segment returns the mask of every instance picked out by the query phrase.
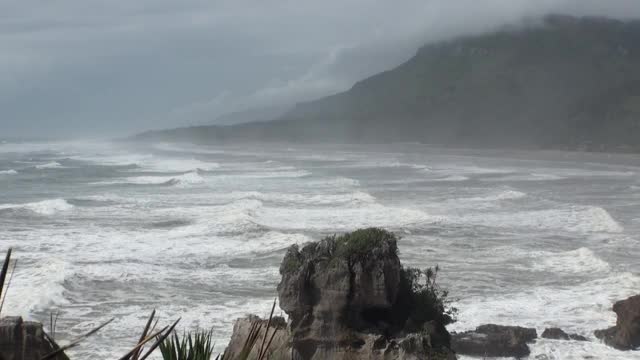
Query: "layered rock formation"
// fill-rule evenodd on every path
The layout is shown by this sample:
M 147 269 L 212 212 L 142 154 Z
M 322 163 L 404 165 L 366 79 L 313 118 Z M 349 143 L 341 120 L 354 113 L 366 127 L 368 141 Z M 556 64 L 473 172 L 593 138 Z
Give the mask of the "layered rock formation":
M 289 317 L 288 332 L 277 333 L 270 349 L 281 359 L 311 360 L 328 359 L 456 359 L 449 347 L 450 338 L 445 326 L 451 319 L 437 297 L 429 298 L 416 306 L 420 294 L 433 295 L 437 293 L 420 293 L 415 271 L 401 267 L 395 235 L 379 229 L 365 229 L 338 237 L 328 237 L 316 243 L 310 243 L 301 248 L 295 245 L 288 249 L 280 268 L 282 279 L 278 286 L 279 304 Z M 236 321 L 233 338 L 226 352 L 239 352 L 251 324 L 260 320 L 253 317 Z
M 613 309 L 617 316 L 616 326 L 603 330 L 594 331 L 595 336 L 603 341 L 610 346 L 620 350 L 631 350 L 640 348 L 640 295 L 636 295 L 625 300 L 619 301 L 614 304 Z
M 419 320 L 411 316 L 411 308 L 404 303 L 411 296 L 403 281 L 407 277 L 399 261 L 396 240 L 393 234 L 377 229 L 365 229 L 338 237 L 330 237 L 303 247 L 293 246 L 288 249 L 280 268 L 282 279 L 278 287 L 280 306 L 289 316 L 293 355 L 303 359 L 341 359 L 346 358 L 379 359 L 426 359 L 455 358 L 449 347 L 449 335 L 445 327 L 446 318 L 435 310 L 433 315 Z
M 23 321 L 22 317 L 5 317 L 0 320 L 0 359 L 7 360 L 38 360 L 60 348 L 43 330 L 42 324 L 35 322 Z M 51 360 L 70 360 L 63 353 L 51 358 Z

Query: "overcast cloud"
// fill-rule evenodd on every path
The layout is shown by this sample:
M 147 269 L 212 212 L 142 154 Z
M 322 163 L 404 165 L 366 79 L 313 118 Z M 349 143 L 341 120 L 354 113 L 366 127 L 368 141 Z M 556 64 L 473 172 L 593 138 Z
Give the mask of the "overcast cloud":
M 407 59 L 424 43 L 465 34 L 484 32 L 509 24 L 519 24 L 525 18 L 533 18 L 550 13 L 607 16 L 621 18 L 640 17 L 640 2 L 636 0 L 337 0 L 310 1 L 300 0 L 172 0 L 54 0 L 0 0 L 0 136 L 29 135 L 117 135 L 144 129 L 172 127 L 210 122 L 219 114 L 248 108 L 291 104 L 348 89 L 356 80 L 397 65 Z

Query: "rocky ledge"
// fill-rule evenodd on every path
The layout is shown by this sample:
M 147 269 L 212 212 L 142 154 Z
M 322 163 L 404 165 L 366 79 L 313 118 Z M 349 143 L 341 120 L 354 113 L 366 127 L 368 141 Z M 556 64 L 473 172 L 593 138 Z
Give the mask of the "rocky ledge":
M 541 337 L 546 339 L 561 340 L 589 341 L 586 337 L 578 334 L 569 334 L 559 328 L 546 328 L 542 334 Z
M 5 317 L 0 320 L 0 359 L 15 360 L 39 360 L 59 349 L 58 345 L 43 330 L 42 324 L 35 322 L 25 321 L 20 317 Z M 52 360 L 69 360 L 67 356 L 62 353 L 50 358 Z
M 615 326 L 608 329 L 595 331 L 595 336 L 603 341 L 610 346 L 620 350 L 632 350 L 640 348 L 640 294 L 624 300 L 616 302 L 613 306 L 613 310 L 617 316 L 617 321 Z

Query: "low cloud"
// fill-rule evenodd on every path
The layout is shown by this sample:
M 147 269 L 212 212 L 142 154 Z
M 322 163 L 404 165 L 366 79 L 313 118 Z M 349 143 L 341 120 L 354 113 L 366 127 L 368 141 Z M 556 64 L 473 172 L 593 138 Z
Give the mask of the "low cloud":
M 213 121 L 218 114 L 254 107 L 290 104 L 345 90 L 364 77 L 397 65 L 408 58 L 424 43 L 466 34 L 486 32 L 508 24 L 517 25 L 524 19 L 555 13 L 631 18 L 640 17 L 640 6 L 636 0 L 486 0 L 404 0 L 384 2 L 370 0 L 310 1 L 278 0 L 267 2 L 146 0 L 130 1 L 63 0 L 52 2 L 38 2 L 30 0 L 8 0 L 0 3 L 0 55 L 0 133 L 15 135 L 121 134 L 148 128 L 172 127 Z

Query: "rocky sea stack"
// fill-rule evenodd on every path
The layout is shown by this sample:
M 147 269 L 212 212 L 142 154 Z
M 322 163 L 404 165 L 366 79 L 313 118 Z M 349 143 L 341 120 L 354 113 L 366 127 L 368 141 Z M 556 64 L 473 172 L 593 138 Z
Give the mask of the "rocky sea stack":
M 281 356 L 296 359 L 456 359 L 450 348 L 450 336 L 445 326 L 453 321 L 452 317 L 454 310 L 447 307 L 446 292 L 440 289 L 435 281 L 437 270 L 422 271 L 403 267 L 398 257 L 397 239 L 393 234 L 379 229 L 364 229 L 340 236 L 328 237 L 318 242 L 305 245 L 301 248 L 295 245 L 288 249 L 280 267 L 282 278 L 278 288 L 279 305 L 289 316 L 288 337 L 279 339 L 287 343 L 274 344 L 273 349 L 280 349 Z
M 456 354 L 482 358 L 523 358 L 532 354 L 529 346 L 539 340 L 536 328 L 490 324 L 482 325 L 473 330 L 450 334 L 445 327 L 455 321 L 456 309 L 450 306 L 447 292 L 436 283 L 439 268 L 420 270 L 402 266 L 398 256 L 397 237 L 383 229 L 371 228 L 359 230 L 339 236 L 332 236 L 302 246 L 294 245 L 288 248 L 280 267 L 281 280 L 277 288 L 280 308 L 288 315 L 288 320 L 277 316 L 265 321 L 255 316 L 249 316 L 236 322 L 231 340 L 226 350 L 227 354 L 249 353 L 248 359 L 264 359 L 268 358 L 296 360 L 347 359 L 411 360 L 456 359 Z M 640 295 L 616 303 L 613 308 L 619 317 L 616 326 L 606 330 L 595 331 L 595 335 L 609 345 L 621 350 L 634 350 L 640 345 Z M 553 327 L 544 329 L 541 338 L 557 341 L 591 341 L 586 337 Z M 252 338 L 263 339 L 260 346 L 248 346 L 246 339 Z

